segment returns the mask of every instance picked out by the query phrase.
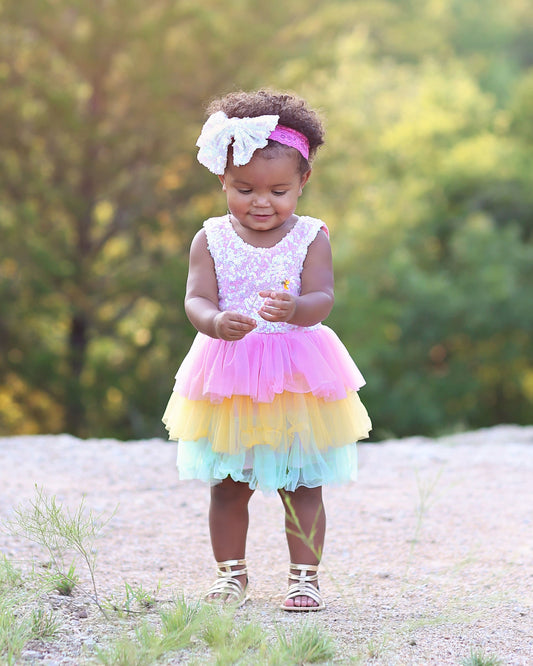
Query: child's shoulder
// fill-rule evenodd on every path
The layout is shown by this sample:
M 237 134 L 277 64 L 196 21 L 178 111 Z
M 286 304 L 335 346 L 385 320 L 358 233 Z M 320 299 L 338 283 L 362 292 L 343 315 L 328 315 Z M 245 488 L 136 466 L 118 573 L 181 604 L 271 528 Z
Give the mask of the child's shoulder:
M 318 233 L 321 229 L 329 239 L 329 230 L 325 222 L 321 219 L 306 215 L 300 215 L 298 221 L 307 226 L 311 233 Z
M 203 228 L 207 229 L 211 229 L 216 228 L 228 223 L 228 215 L 226 215 L 207 218 L 203 223 Z
M 298 218 L 299 220 L 304 221 L 310 223 L 315 223 L 319 222 L 323 224 L 322 220 L 313 216 L 307 215 L 299 215 Z
M 230 231 L 229 227 L 230 227 L 228 214 L 223 216 L 211 217 L 204 221 L 199 233 L 204 234 L 209 245 L 210 245 L 216 242 L 228 242 Z

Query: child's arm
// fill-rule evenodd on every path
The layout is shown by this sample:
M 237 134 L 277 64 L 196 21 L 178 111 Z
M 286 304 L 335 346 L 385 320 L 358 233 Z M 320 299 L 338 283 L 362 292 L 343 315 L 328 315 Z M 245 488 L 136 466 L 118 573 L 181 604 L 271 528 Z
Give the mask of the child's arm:
M 191 245 L 188 275 L 185 300 L 185 311 L 190 321 L 197 330 L 211 337 L 226 340 L 239 340 L 256 327 L 256 323 L 254 319 L 236 312 L 226 311 L 220 311 L 218 304 L 218 288 L 213 260 L 209 252 L 205 232 L 202 228 L 195 236 Z
M 301 292 L 299 296 L 295 296 L 285 291 L 278 292 L 264 291 L 259 294 L 266 299 L 259 312 L 262 317 L 268 321 L 282 321 L 301 326 L 311 326 L 326 319 L 331 311 L 334 301 L 334 284 L 331 247 L 328 239 L 324 231 L 320 231 L 309 247 L 306 259 L 304 263 L 301 278 Z

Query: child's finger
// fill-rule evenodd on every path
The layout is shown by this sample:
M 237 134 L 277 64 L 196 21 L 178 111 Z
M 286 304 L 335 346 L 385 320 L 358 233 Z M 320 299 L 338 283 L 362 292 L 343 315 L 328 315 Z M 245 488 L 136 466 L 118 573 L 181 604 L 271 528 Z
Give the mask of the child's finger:
M 253 326 L 256 324 L 255 320 L 247 315 L 242 314 L 238 313 L 232 313 L 231 318 L 231 322 L 239 324 L 244 324 L 248 326 Z
M 263 298 L 269 298 L 274 299 L 278 298 L 284 294 L 269 290 L 264 290 L 259 292 L 259 296 Z
M 257 325 L 257 322 L 252 318 L 245 316 L 238 322 L 242 325 L 240 326 L 244 325 L 244 327 L 248 329 L 253 328 Z

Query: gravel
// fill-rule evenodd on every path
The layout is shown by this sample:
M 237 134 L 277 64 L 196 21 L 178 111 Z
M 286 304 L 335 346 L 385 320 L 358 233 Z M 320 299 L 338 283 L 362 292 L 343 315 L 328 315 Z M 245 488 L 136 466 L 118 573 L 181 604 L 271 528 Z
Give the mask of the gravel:
M 460 664 L 473 652 L 494 656 L 509 666 L 533 665 L 533 427 L 500 426 L 436 439 L 412 438 L 360 445 L 360 480 L 348 486 L 325 488 L 328 529 L 320 584 L 327 604 L 326 611 L 311 615 L 285 613 L 277 608 L 285 592 L 288 555 L 283 533 L 283 515 L 280 499 L 257 492 L 252 499 L 247 556 L 251 598 L 236 619 L 259 621 L 264 627 L 289 629 L 310 621 L 326 628 L 338 647 L 335 663 L 399 665 Z M 98 539 L 96 580 L 101 597 L 124 597 L 125 584 L 152 592 L 162 604 L 180 594 L 196 599 L 213 580 L 214 568 L 207 527 L 208 489 L 199 482 L 179 482 L 175 469 L 175 444 L 156 439 L 143 441 L 83 440 L 61 435 L 0 438 L 0 516 L 11 517 L 13 507 L 34 498 L 36 485 L 68 507 L 77 508 L 83 496 L 87 508 L 97 513 L 115 514 Z M 45 602 L 61 616 L 62 628 L 58 638 L 48 642 L 33 641 L 26 648 L 19 663 L 52 666 L 78 665 L 121 628 L 119 624 L 107 621 L 80 591 L 70 598 L 47 594 Z M 1 531 L 0 550 L 19 567 L 47 559 L 38 546 Z M 89 579 L 81 569 L 83 586 L 89 587 Z

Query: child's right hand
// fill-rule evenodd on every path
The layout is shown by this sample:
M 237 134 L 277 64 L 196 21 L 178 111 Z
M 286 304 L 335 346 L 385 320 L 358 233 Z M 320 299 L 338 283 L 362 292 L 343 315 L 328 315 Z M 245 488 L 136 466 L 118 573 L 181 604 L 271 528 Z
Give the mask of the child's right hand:
M 216 336 L 221 339 L 228 341 L 234 341 L 239 340 L 256 328 L 257 324 L 254 319 L 240 313 L 231 311 L 222 311 L 217 314 L 214 319 L 214 325 Z

